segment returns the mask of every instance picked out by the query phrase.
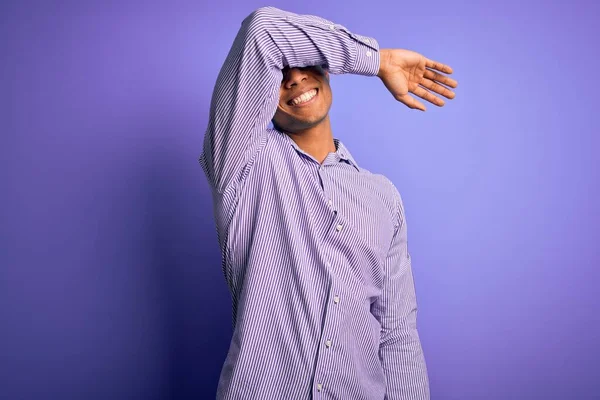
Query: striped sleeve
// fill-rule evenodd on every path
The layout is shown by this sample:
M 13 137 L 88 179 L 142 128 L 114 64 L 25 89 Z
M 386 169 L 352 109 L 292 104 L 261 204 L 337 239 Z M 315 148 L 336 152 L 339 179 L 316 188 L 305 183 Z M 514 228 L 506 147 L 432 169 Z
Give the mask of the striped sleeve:
M 384 265 L 385 273 L 384 289 L 381 295 L 375 302 L 372 312 L 382 324 L 379 354 L 386 380 L 386 400 L 425 400 L 430 398 L 428 376 L 424 357 L 417 329 L 417 309 L 415 289 L 411 264 L 411 260 L 407 245 L 407 228 L 403 203 L 398 191 L 393 187 L 396 200 L 397 218 L 396 230 Z
M 317 16 L 296 14 L 271 7 L 264 7 L 258 9 L 245 18 L 218 76 L 212 96 L 208 124 L 204 139 L 203 150 L 199 160 L 211 186 L 221 194 L 232 184 L 239 181 L 245 169 L 251 167 L 254 158 L 267 139 L 267 127 L 277 109 L 283 67 L 325 66 L 333 74 L 349 73 L 371 76 L 378 74 L 380 64 L 379 45 L 375 39 L 354 34 L 343 26 Z

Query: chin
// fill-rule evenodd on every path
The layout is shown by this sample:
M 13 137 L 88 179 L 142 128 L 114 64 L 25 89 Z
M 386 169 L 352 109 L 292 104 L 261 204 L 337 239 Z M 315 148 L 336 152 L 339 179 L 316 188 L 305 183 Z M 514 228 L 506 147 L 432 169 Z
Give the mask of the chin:
M 289 132 L 297 132 L 297 131 L 309 129 L 319 124 L 327 117 L 327 113 L 324 114 L 320 113 L 315 113 L 311 115 L 297 115 L 291 112 L 283 110 L 278 110 L 279 118 L 274 119 L 274 124 L 282 130 Z

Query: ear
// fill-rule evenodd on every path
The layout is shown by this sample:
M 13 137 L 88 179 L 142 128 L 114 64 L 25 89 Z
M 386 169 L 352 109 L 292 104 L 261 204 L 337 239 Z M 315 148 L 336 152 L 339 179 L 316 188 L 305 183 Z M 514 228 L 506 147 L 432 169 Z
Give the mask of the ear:
M 327 66 L 324 64 L 320 65 L 316 65 L 315 68 L 320 74 L 324 76 L 329 80 L 329 72 Z
M 329 83 L 330 80 L 330 76 L 329 72 L 327 68 L 322 68 L 323 74 Z

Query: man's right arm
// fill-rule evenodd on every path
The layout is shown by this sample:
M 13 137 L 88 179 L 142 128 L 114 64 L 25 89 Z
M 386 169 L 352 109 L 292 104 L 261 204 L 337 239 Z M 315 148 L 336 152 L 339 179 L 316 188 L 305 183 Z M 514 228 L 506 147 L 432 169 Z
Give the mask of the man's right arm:
M 251 166 L 254 158 L 267 139 L 267 127 L 277 109 L 283 67 L 325 66 L 333 74 L 350 73 L 371 76 L 378 75 L 380 64 L 379 45 L 375 39 L 354 34 L 342 26 L 317 16 L 296 14 L 266 6 L 255 11 L 245 18 L 217 79 L 211 102 L 208 127 L 206 131 L 200 162 L 211 185 L 217 192 L 222 193 L 231 185 L 240 180 L 245 168 Z

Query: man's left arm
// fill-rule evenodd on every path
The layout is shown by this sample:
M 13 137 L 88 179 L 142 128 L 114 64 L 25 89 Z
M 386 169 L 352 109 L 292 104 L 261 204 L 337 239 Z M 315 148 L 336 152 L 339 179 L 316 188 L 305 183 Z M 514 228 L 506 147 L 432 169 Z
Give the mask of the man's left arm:
M 381 323 L 381 333 L 379 355 L 385 376 L 386 384 L 386 400 L 425 400 L 430 398 L 429 383 L 424 355 L 417 330 L 417 304 L 410 257 L 407 246 L 407 228 L 402 199 L 394 187 L 396 197 L 397 219 L 395 232 L 385 262 L 385 275 L 383 291 L 381 295 L 374 304 L 372 311 Z

